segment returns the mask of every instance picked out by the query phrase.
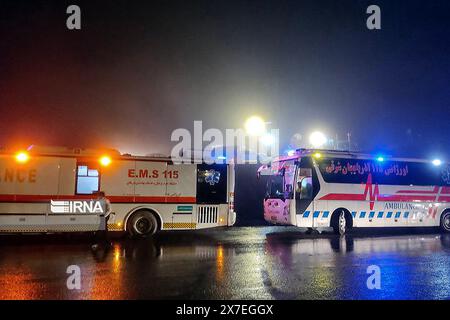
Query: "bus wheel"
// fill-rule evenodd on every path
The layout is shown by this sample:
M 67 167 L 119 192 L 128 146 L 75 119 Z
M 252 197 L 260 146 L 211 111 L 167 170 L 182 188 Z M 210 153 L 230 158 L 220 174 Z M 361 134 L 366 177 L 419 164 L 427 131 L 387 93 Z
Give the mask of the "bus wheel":
M 441 215 L 441 217 L 440 226 L 442 231 L 446 233 L 450 233 L 450 210 L 445 212 Z
M 331 221 L 331 227 L 332 227 L 335 234 L 343 235 L 351 230 L 353 223 L 352 218 L 349 212 L 344 209 L 338 209 L 333 213 Z
M 158 229 L 158 224 L 157 220 L 154 215 L 150 212 L 146 210 L 140 210 L 132 214 L 133 215 L 128 219 L 127 228 L 128 232 L 131 237 L 138 238 L 144 238 L 151 235 L 155 234 Z

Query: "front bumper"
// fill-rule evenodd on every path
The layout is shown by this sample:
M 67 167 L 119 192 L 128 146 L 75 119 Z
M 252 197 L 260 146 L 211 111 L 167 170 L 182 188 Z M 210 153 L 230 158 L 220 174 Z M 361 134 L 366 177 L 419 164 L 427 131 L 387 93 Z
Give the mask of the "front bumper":
M 290 200 L 288 199 L 284 200 L 280 199 L 266 199 L 264 202 L 264 219 L 268 222 L 272 224 L 283 225 L 295 225 L 290 215 Z
M 235 211 L 229 211 L 228 218 L 228 226 L 233 226 L 236 222 L 236 216 L 237 216 Z

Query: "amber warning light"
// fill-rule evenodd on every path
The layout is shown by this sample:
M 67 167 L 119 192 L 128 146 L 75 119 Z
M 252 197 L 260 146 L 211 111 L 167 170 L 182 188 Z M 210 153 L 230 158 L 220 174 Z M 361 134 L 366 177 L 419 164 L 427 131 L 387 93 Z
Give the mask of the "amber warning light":
M 111 158 L 107 156 L 102 156 L 99 161 L 102 166 L 108 166 L 111 162 Z
M 24 163 L 28 161 L 29 160 L 29 156 L 27 152 L 21 151 L 17 153 L 15 157 L 17 162 L 22 163 Z

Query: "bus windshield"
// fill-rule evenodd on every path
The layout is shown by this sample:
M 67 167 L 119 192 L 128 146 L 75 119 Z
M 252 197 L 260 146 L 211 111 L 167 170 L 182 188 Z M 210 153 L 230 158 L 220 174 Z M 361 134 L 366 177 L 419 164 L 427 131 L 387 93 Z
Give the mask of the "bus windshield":
M 275 176 L 271 176 L 268 182 L 267 187 L 267 197 L 270 198 L 284 198 L 285 195 L 283 185 L 283 180 L 284 180 L 283 176 L 279 175 Z
M 293 185 L 295 174 L 295 165 L 293 161 L 287 161 L 280 163 L 276 173 L 270 177 L 267 186 L 267 191 L 266 195 L 268 198 L 291 199 L 293 198 Z

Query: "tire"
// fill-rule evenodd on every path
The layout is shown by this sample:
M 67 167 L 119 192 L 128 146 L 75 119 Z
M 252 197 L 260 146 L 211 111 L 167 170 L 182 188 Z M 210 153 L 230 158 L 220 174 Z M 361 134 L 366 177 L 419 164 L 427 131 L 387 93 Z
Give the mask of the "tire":
M 450 210 L 443 212 L 440 219 L 440 227 L 442 232 L 446 233 L 450 233 Z
M 132 214 L 132 216 L 128 219 L 127 226 L 127 231 L 130 237 L 135 238 L 144 238 L 149 237 L 153 235 L 157 232 L 158 228 L 158 222 L 154 214 L 146 210 L 139 210 Z
M 343 209 L 338 209 L 333 213 L 331 221 L 331 227 L 332 227 L 335 234 L 341 235 L 348 234 L 351 230 L 353 226 L 353 220 L 351 215 L 347 210 Z

